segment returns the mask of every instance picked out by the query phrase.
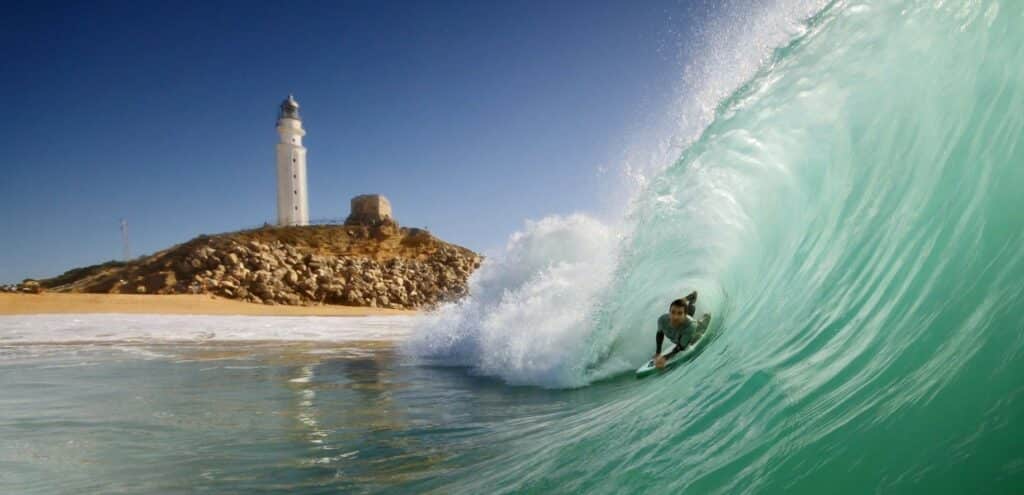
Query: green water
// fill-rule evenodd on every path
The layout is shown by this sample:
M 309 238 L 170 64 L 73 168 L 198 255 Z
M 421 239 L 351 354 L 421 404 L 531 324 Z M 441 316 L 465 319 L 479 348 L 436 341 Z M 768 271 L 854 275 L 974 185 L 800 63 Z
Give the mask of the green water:
M 547 219 L 515 237 L 505 258 L 489 260 L 474 279 L 472 299 L 431 316 L 399 347 L 313 344 L 221 344 L 223 355 L 183 345 L 132 344 L 142 355 L 106 346 L 0 346 L 0 491 L 7 493 L 652 493 L 1019 493 L 1024 490 L 1024 92 L 1024 2 L 982 1 L 833 2 L 814 16 L 737 91 L 721 102 L 706 129 L 667 170 L 652 175 L 621 230 L 581 217 Z M 671 298 L 696 287 L 702 293 L 697 310 L 713 312 L 712 339 L 698 356 L 665 375 L 637 381 L 630 374 L 653 350 L 653 323 Z

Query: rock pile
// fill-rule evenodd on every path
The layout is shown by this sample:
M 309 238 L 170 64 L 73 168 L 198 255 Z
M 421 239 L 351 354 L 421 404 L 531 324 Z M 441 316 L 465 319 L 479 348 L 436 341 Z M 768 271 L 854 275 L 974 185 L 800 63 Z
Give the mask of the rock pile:
M 465 295 L 468 277 L 480 264 L 479 256 L 467 256 L 452 248 L 443 248 L 433 253 L 425 261 L 395 258 L 383 262 L 361 257 L 335 257 L 302 253 L 294 247 L 278 242 L 268 244 L 252 241 L 244 244 L 230 241 L 224 246 L 202 246 L 177 263 L 173 271 L 159 272 L 139 285 L 137 291 L 164 293 L 177 292 L 210 293 L 257 303 L 297 305 L 320 303 L 405 309 L 429 307 Z
M 71 292 L 161 294 L 209 294 L 256 303 L 294 305 L 334 304 L 402 309 L 428 308 L 466 295 L 469 275 L 481 264 L 482 258 L 470 250 L 439 240 L 423 229 L 400 228 L 390 221 L 376 226 L 320 226 L 269 228 L 210 236 L 202 236 L 167 250 L 130 262 L 114 262 L 74 269 L 51 279 L 27 280 L 16 288 L 21 292 Z
M 45 288 L 41 285 L 39 281 L 32 279 L 26 279 L 21 283 L 14 287 L 10 292 L 17 292 L 33 294 L 40 294 L 45 292 Z

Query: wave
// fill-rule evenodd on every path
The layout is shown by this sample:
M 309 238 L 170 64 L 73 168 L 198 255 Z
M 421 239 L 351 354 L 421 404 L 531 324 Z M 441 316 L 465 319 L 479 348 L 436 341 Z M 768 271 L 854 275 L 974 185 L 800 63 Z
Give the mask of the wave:
M 587 386 L 602 402 L 526 435 L 494 457 L 455 472 L 436 485 L 452 492 L 471 492 L 484 486 L 551 487 L 598 493 L 661 491 L 695 493 L 960 493 L 968 491 L 1014 492 L 1021 481 L 1020 418 L 1024 417 L 1024 201 L 1024 3 L 993 0 L 958 2 L 922 1 L 835 1 L 803 18 L 803 25 L 766 53 L 756 39 L 748 44 L 757 68 L 744 78 L 733 77 L 731 58 L 711 52 L 702 67 L 714 67 L 708 80 L 743 80 L 726 92 L 695 91 L 680 120 L 700 123 L 697 134 L 676 136 L 683 144 L 669 165 L 645 174 L 622 227 L 609 227 L 582 217 L 553 218 L 528 225 L 498 260 L 490 260 L 472 282 L 472 298 L 417 327 L 410 351 L 428 361 L 460 366 L 513 383 L 555 388 Z M 674 297 L 692 289 L 700 290 L 699 310 L 713 313 L 715 338 L 698 357 L 661 378 L 594 382 L 631 371 L 653 351 L 654 320 Z M 550 256 L 550 262 L 518 262 L 524 252 Z M 706 121 L 694 109 L 714 109 Z M 700 98 L 722 95 L 712 106 Z
M 943 2 L 833 2 L 823 7 L 807 2 L 766 10 L 770 22 L 723 20 L 730 27 L 707 35 L 703 46 L 732 42 L 734 50 L 715 48 L 683 78 L 692 100 L 678 107 L 684 122 L 674 140 L 687 143 L 670 165 L 647 173 L 625 219 L 610 226 L 581 215 L 545 218 L 514 235 L 503 255 L 488 261 L 473 280 L 470 300 L 444 309 L 417 328 L 410 352 L 433 362 L 462 366 L 518 384 L 574 388 L 633 368 L 653 351 L 653 322 L 673 298 L 694 288 L 702 293 L 698 310 L 712 312 L 724 338 L 716 344 L 743 354 L 745 367 L 794 359 L 798 364 L 856 361 L 869 355 L 907 352 L 939 326 L 968 350 L 984 342 L 967 322 L 990 321 L 992 311 L 1020 301 L 1018 288 L 1007 284 L 1021 277 L 1021 230 L 1024 214 L 1013 192 L 1024 184 L 1021 169 L 1022 49 L 1013 26 L 1020 18 L 1020 6 L 994 1 L 961 6 Z M 968 273 L 991 278 L 984 287 Z M 898 328 L 901 338 L 892 343 L 889 331 Z M 725 65 L 717 74 L 706 68 Z

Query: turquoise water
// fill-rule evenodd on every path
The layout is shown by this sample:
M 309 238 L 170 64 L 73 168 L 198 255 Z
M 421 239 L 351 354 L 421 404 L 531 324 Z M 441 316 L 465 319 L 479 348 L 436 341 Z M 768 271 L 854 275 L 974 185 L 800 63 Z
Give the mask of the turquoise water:
M 0 349 L 0 486 L 11 493 L 141 492 L 568 493 L 1020 493 L 1024 483 L 1024 172 L 1024 3 L 1008 1 L 832 2 L 800 24 L 736 89 L 715 102 L 705 125 L 666 168 L 647 174 L 625 220 L 610 223 L 579 215 L 532 221 L 474 276 L 470 299 L 434 314 L 387 344 L 307 342 L 300 333 L 276 333 L 277 343 L 226 342 L 189 347 L 162 336 L 86 346 L 9 342 Z M 712 338 L 699 356 L 665 375 L 637 381 L 630 372 L 652 353 L 654 321 L 672 298 L 694 288 L 701 292 L 698 311 L 713 313 Z

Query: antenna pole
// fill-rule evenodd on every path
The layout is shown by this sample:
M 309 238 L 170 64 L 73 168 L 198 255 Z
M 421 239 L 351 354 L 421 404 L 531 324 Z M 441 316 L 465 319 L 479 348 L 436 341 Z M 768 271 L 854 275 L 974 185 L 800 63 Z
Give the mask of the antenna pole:
M 127 262 L 130 260 L 131 254 L 128 233 L 128 225 L 126 219 L 122 218 L 120 221 L 120 226 L 122 242 L 122 249 L 123 261 Z

